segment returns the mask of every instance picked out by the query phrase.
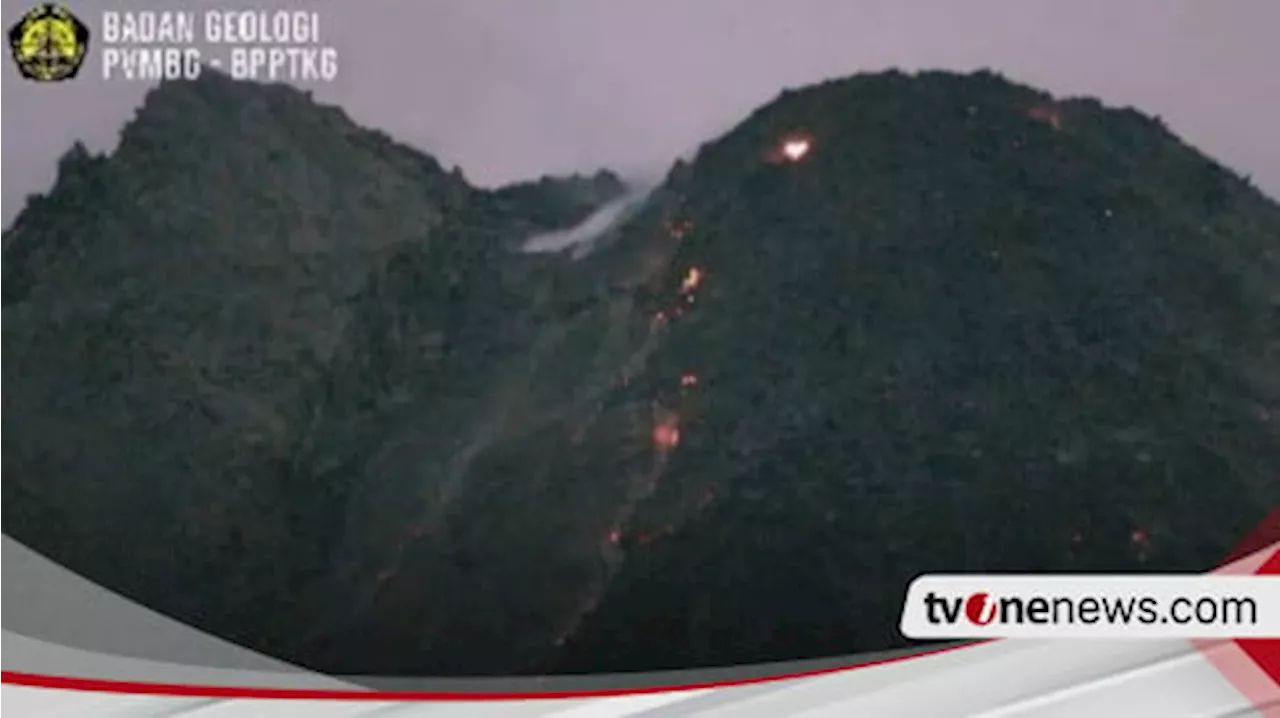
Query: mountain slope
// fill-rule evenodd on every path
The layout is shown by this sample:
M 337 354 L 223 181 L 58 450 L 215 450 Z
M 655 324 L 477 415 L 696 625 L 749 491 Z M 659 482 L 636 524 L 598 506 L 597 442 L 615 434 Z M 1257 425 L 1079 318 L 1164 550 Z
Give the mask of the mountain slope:
M 17 417 L 3 437 L 10 474 L 4 489 L 7 532 L 89 576 L 177 616 L 260 647 L 285 626 L 297 596 L 331 572 L 349 507 L 363 491 L 348 470 L 389 408 L 404 397 L 392 360 L 421 378 L 419 389 L 444 381 L 476 344 L 475 328 L 510 329 L 504 311 L 525 304 L 502 283 L 528 281 L 532 267 L 514 267 L 511 278 L 495 275 L 496 258 L 531 229 L 572 225 L 619 191 L 612 175 L 544 181 L 532 192 L 518 188 L 490 195 L 476 190 L 426 156 L 354 124 L 339 110 L 315 105 L 301 92 L 282 86 L 252 86 L 210 72 L 194 83 L 166 83 L 150 94 L 111 157 L 91 157 L 78 145 L 64 158 L 54 191 L 33 201 L 5 237 L 6 407 Z M 427 292 L 412 298 L 418 314 L 377 306 L 409 256 L 429 257 Z M 400 346 L 383 334 L 403 319 L 420 320 L 412 347 Z
M 608 173 L 478 191 L 428 158 L 359 128 L 293 91 L 212 80 L 159 89 L 111 159 L 71 154 L 54 192 L 32 205 L 5 239 L 7 408 L 25 419 L 3 437 L 11 474 L 4 493 L 9 533 L 103 583 L 250 646 L 333 672 L 446 674 L 645 669 L 845 653 L 901 645 L 896 626 L 906 581 L 926 570 L 1204 570 L 1280 499 L 1277 373 L 1280 207 L 1137 112 L 1052 97 L 990 75 L 880 73 L 787 92 L 680 165 L 604 244 L 581 260 L 515 251 L 530 232 L 571 227 L 626 190 Z
M 669 328 L 651 390 L 679 412 L 686 429 L 661 481 L 707 500 L 665 538 L 632 555 L 560 665 L 575 670 L 654 668 L 801 657 L 900 644 L 895 628 L 906 583 L 921 571 L 1205 570 L 1280 500 L 1276 415 L 1280 213 L 1274 203 L 1137 113 L 1053 98 L 985 74 L 964 77 L 929 73 L 853 78 L 786 95 L 698 154 L 685 193 L 684 219 L 695 227 L 681 242 L 668 287 L 693 266 L 704 273 L 694 306 Z M 788 136 L 805 136 L 813 148 L 800 162 L 770 163 L 769 152 Z M 671 531 L 671 509 L 659 502 L 634 531 Z M 698 375 L 697 389 L 678 399 L 673 389 L 685 372 Z

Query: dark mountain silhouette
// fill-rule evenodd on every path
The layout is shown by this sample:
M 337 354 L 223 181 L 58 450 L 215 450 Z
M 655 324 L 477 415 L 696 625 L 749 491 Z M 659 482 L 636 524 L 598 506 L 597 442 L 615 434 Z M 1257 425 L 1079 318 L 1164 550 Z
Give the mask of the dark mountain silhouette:
M 170 614 L 264 651 L 334 672 L 446 674 L 656 669 L 848 653 L 904 645 L 896 627 L 906 583 L 922 571 L 1206 570 L 1280 500 L 1277 345 L 1280 312 L 1280 207 L 1141 113 L 1053 97 L 990 74 L 879 73 L 787 92 L 677 167 L 607 244 L 580 260 L 513 250 L 531 232 L 570 227 L 627 190 L 614 174 L 550 179 L 489 191 L 290 89 L 235 83 L 218 75 L 156 89 L 109 158 L 72 149 L 50 194 L 33 200 L 4 239 L 6 408 L 17 418 L 4 435 L 7 533 L 88 576 Z

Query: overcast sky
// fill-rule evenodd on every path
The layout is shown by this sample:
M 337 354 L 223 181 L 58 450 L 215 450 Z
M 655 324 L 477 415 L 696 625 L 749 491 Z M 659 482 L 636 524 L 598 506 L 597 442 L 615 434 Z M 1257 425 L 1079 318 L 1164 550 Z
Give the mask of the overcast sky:
M 545 174 L 610 166 L 624 171 L 657 168 L 733 124 L 784 88 L 886 67 L 972 69 L 987 67 L 1060 95 L 1094 95 L 1111 105 L 1131 105 L 1162 117 L 1174 131 L 1225 163 L 1253 177 L 1273 198 L 1280 195 L 1280 0 L 679 0 L 295 0 L 291 5 L 319 9 L 325 42 L 340 47 L 342 68 L 336 83 L 314 87 L 318 99 L 343 105 L 352 116 L 461 167 L 474 182 L 492 184 Z M 28 193 L 49 188 L 56 158 L 78 137 L 95 149 L 108 151 L 147 87 L 101 80 L 96 54 L 75 82 L 44 86 L 22 81 L 10 63 L 3 68 L 3 128 L 10 141 L 3 155 L 3 221 L 7 226 Z M 162 8 L 165 0 L 81 3 L 70 5 L 96 31 L 100 8 Z M 3 0 L 6 29 L 27 4 Z M 168 1 L 168 7 L 218 7 L 224 3 Z M 261 0 L 236 7 L 263 7 Z

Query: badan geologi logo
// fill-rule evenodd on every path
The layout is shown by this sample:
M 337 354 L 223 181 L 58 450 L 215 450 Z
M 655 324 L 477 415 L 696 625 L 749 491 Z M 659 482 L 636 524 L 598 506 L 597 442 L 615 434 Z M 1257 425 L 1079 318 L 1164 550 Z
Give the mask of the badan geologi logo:
M 65 7 L 54 4 L 42 4 L 27 12 L 9 31 L 9 42 L 12 56 L 21 74 L 27 79 L 40 82 L 57 82 L 75 78 L 88 52 L 90 33 L 86 25 Z

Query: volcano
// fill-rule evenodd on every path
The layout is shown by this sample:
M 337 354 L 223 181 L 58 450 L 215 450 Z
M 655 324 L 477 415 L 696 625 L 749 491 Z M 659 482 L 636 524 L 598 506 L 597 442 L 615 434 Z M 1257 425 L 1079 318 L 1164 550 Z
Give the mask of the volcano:
M 68 152 L 52 192 L 33 200 L 4 238 L 6 407 L 4 513 L 8 534 L 93 580 L 181 620 L 258 650 L 335 674 L 463 675 L 663 669 L 827 656 L 905 646 L 896 627 L 907 582 L 923 572 L 1206 571 L 1280 501 L 1280 206 L 1141 112 L 1048 95 L 992 73 L 883 72 L 787 91 L 677 166 L 587 252 L 524 252 L 528 238 L 573 229 L 632 190 L 609 172 L 490 190 L 291 88 L 239 83 L 215 74 L 159 86 L 108 157 Z

